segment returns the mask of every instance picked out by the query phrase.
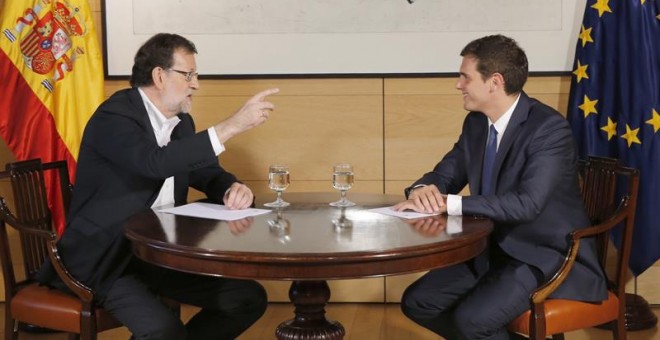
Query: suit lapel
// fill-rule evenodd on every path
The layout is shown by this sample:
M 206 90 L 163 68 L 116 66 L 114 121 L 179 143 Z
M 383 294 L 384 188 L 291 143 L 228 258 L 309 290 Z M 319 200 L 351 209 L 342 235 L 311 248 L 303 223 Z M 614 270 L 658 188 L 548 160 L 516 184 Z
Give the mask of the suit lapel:
M 185 113 L 181 113 L 177 115 L 181 121 L 177 125 L 172 132 L 171 139 L 173 140 L 182 138 L 184 136 L 189 136 L 195 133 L 194 123 L 191 118 L 189 114 Z
M 189 114 L 185 113 L 181 113 L 177 115 L 181 120 L 174 129 L 171 136 L 171 140 L 177 140 L 194 134 L 195 132 L 194 122 Z M 175 196 L 175 201 L 176 205 L 185 203 L 187 201 L 189 180 L 189 173 L 182 173 L 174 176 Z
M 137 109 L 137 114 L 134 118 L 145 130 L 150 132 L 146 134 L 151 138 L 154 143 L 157 143 L 156 137 L 150 122 L 146 108 L 143 99 L 136 87 L 130 89 L 128 95 L 131 105 Z
M 476 123 L 471 126 L 470 135 L 475 137 L 469 138 L 474 142 L 469 145 L 469 155 L 474 155 L 474 159 L 478 164 L 478 166 L 472 166 L 468 167 L 468 178 L 472 179 L 473 178 L 477 180 L 469 180 L 470 188 L 470 192 L 475 193 L 475 194 L 480 192 L 481 179 L 482 175 L 483 160 L 486 144 L 488 125 L 488 120 L 484 114 L 481 113 Z
M 501 167 L 517 136 L 520 132 L 523 123 L 528 119 L 531 103 L 530 99 L 523 91 L 521 93 L 519 101 L 513 113 L 500 142 L 496 156 L 494 168 L 494 178 L 493 183 L 497 183 Z

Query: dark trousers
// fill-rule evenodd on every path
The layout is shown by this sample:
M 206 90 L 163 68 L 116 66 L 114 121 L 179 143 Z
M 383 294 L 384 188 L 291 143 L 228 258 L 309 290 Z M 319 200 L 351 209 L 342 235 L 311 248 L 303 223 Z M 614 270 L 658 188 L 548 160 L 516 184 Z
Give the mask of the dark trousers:
M 132 339 L 165 339 L 170 340 L 195 339 L 234 339 L 261 317 L 267 308 L 267 299 L 265 291 L 261 285 L 254 281 L 221 278 L 191 274 L 157 267 L 135 260 L 126 273 L 117 280 L 109 291 L 102 305 L 104 309 L 116 317 L 133 334 Z M 160 301 L 160 296 L 170 298 L 185 304 L 201 307 L 201 311 L 194 316 L 185 326 L 177 314 Z
M 506 325 L 529 308 L 529 294 L 541 284 L 542 276 L 539 270 L 517 260 L 508 257 L 490 262 L 490 269 L 481 273 L 476 270 L 473 261 L 431 271 L 419 279 L 406 289 L 402 298 L 401 307 L 404 314 L 412 320 L 449 340 L 460 339 L 476 339 L 503 340 L 517 337 L 506 330 Z M 482 260 L 489 255 L 485 253 L 474 261 Z

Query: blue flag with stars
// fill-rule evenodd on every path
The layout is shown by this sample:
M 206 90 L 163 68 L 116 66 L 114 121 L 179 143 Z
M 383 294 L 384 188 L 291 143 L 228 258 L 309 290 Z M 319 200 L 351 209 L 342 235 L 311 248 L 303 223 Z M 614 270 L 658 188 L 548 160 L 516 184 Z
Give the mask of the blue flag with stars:
M 581 157 L 585 158 L 590 155 L 618 158 L 626 165 L 640 170 L 640 184 L 630 262 L 630 269 L 636 277 L 655 263 L 660 257 L 660 156 L 660 0 L 588 0 L 577 43 L 568 108 L 568 119 L 572 126 Z

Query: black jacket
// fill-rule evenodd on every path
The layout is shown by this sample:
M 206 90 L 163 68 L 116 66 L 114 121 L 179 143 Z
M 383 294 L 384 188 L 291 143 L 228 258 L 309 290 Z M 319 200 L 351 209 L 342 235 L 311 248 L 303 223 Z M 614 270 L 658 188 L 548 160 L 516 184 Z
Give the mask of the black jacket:
M 171 142 L 162 148 L 157 145 L 156 139 L 140 94 L 136 88 L 120 90 L 99 106 L 87 124 L 82 140 L 77 166 L 77 173 L 67 226 L 58 244 L 58 250 L 66 267 L 76 278 L 96 291 L 98 301 L 102 301 L 106 293 L 116 279 L 122 274 L 132 257 L 130 244 L 123 234 L 123 224 L 130 216 L 150 208 L 157 196 L 165 179 L 174 175 L 175 204 L 185 204 L 189 185 L 203 192 L 212 200 L 222 201 L 223 194 L 237 179 L 218 165 L 218 160 L 212 148 L 207 130 L 195 134 L 193 120 L 188 113 L 178 114 L 181 120 L 172 133 Z M 42 284 L 64 288 L 49 263 L 40 272 L 37 278 Z

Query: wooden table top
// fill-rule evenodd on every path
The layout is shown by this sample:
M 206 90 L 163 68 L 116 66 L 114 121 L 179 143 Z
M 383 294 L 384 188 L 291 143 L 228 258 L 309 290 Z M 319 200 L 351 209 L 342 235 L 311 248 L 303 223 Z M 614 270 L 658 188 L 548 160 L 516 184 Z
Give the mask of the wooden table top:
M 443 228 L 448 216 L 441 215 L 426 219 L 426 226 L 435 225 L 430 229 L 420 228 L 421 220 L 409 220 L 368 211 L 372 208 L 389 206 L 401 200 L 402 196 L 348 193 L 348 198 L 358 205 L 344 209 L 329 206 L 328 202 L 338 200 L 338 193 L 285 193 L 282 198 L 293 204 L 288 207 L 244 220 L 231 222 L 166 214 L 150 210 L 132 217 L 125 226 L 125 234 L 132 242 L 135 255 L 148 262 L 174 269 L 201 274 L 251 279 L 316 280 L 356 278 L 400 274 L 426 270 L 462 262 L 475 256 L 485 249 L 492 226 L 490 219 L 466 216 L 462 217 L 462 231 L 450 234 Z M 257 201 L 257 208 L 263 208 L 263 202 Z M 265 201 L 271 201 L 273 197 L 265 197 Z

